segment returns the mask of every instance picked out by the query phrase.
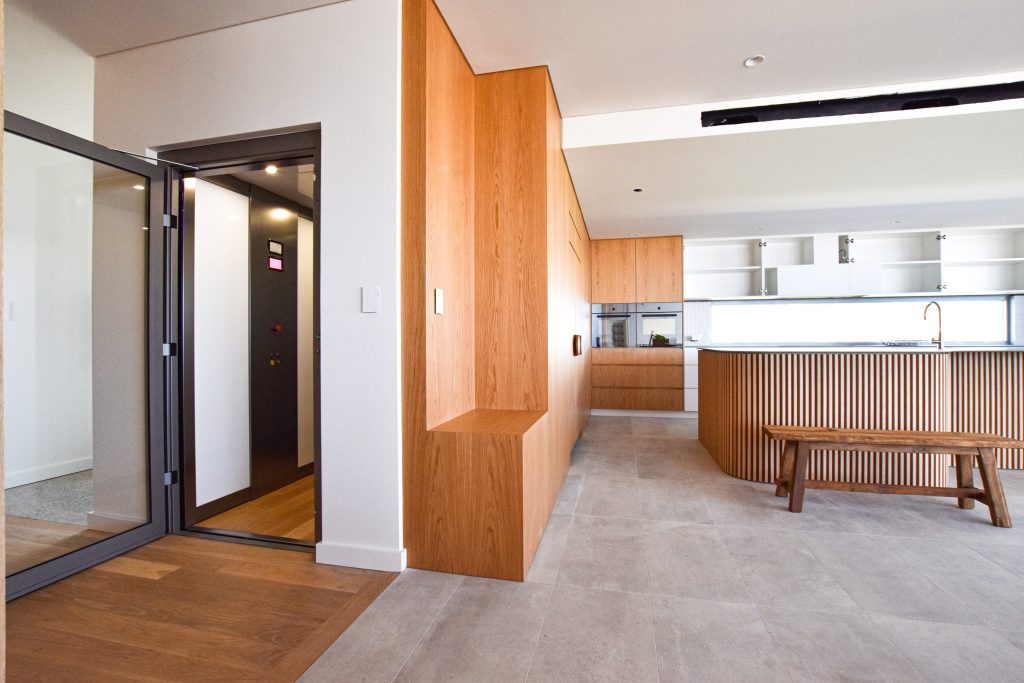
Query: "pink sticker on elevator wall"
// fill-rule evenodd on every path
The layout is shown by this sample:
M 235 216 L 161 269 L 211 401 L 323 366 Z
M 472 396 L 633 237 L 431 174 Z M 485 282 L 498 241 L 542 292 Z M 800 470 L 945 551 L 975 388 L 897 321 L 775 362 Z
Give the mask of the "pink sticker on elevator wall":
M 283 260 L 280 258 L 268 257 L 268 269 L 276 271 L 283 271 Z

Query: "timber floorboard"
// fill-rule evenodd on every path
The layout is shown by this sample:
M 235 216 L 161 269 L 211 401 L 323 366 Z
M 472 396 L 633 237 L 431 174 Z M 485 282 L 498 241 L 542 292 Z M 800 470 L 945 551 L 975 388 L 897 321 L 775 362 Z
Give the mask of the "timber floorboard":
M 7 604 L 7 680 L 104 681 L 136 680 L 167 681 L 229 680 L 294 681 L 394 579 L 397 574 L 314 564 L 312 554 L 181 536 L 168 536 L 22 597 Z
M 265 536 L 287 538 L 307 542 L 311 545 L 315 542 L 314 499 L 314 478 L 310 475 L 270 493 L 202 521 L 194 526 L 203 529 L 218 529 L 259 534 Z

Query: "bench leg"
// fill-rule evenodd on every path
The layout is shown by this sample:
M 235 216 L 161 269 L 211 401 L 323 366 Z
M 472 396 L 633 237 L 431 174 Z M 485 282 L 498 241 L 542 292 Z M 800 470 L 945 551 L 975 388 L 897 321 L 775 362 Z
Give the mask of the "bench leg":
M 954 455 L 956 468 L 956 479 L 958 488 L 969 488 L 973 487 L 973 456 L 962 454 Z M 959 508 L 964 509 L 972 509 L 976 506 L 973 498 L 965 498 L 961 497 L 957 499 Z
M 781 456 L 777 478 L 777 486 L 775 494 L 778 497 L 785 497 L 789 490 L 789 484 L 792 480 L 792 472 L 795 456 L 796 446 L 796 442 L 790 441 L 785 441 L 783 447 L 783 451 Z
M 802 509 L 807 473 L 809 449 L 805 442 L 798 442 L 795 455 L 791 478 L 789 484 L 790 495 L 789 500 L 789 512 L 800 513 Z
M 980 473 L 987 500 L 992 522 L 996 527 L 1010 528 L 1012 525 L 999 475 L 995 467 L 995 456 L 992 448 L 980 448 L 978 454 L 978 458 L 980 462 Z

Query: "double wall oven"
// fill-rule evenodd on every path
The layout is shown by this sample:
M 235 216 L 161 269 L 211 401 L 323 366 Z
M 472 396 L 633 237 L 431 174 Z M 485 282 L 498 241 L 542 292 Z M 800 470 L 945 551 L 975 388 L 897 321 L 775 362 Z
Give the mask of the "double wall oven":
M 683 315 L 681 302 L 597 304 L 592 305 L 592 338 L 594 347 L 613 347 L 683 346 Z

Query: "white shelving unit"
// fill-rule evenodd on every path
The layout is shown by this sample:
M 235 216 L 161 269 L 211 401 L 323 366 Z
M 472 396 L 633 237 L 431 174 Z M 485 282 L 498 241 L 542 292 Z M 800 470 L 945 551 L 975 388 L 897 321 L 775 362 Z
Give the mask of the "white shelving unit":
M 739 239 L 692 239 L 686 241 L 685 291 L 687 300 L 765 297 L 976 294 L 1024 292 L 1024 226 L 980 228 L 952 228 L 943 230 L 881 231 L 837 234 L 781 236 Z

